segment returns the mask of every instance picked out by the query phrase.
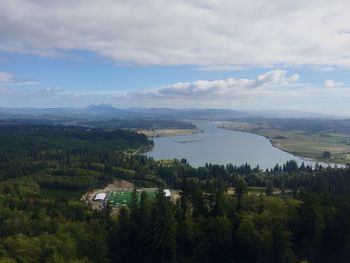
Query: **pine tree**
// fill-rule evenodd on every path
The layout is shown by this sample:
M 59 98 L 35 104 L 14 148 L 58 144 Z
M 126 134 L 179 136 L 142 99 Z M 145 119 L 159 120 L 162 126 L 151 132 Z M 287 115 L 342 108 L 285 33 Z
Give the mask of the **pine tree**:
M 130 254 L 131 243 L 130 228 L 130 218 L 128 209 L 124 207 L 123 206 L 120 210 L 118 218 L 117 233 L 116 242 L 118 243 L 114 246 L 116 246 L 116 250 L 112 252 L 115 253 L 115 257 L 124 262 L 127 261 Z
M 152 235 L 151 244 L 152 258 L 154 262 L 175 262 L 176 238 L 176 224 L 174 216 L 173 207 L 169 199 L 165 197 L 164 193 L 164 189 L 160 188 L 159 189 L 156 196 L 156 201 L 153 208 L 152 215 Z
M 139 204 L 135 210 L 135 212 L 131 211 L 130 219 L 131 229 L 132 242 L 131 247 L 132 245 L 132 250 L 129 257 L 130 262 L 146 262 L 150 260 L 149 249 L 150 237 L 152 234 L 150 231 L 151 223 L 150 219 L 151 213 L 151 205 L 150 201 L 146 192 L 142 192 L 141 195 Z
M 240 177 L 236 185 L 235 194 L 238 200 L 240 200 L 243 195 L 244 194 L 248 191 L 248 187 L 244 179 L 245 178 Z

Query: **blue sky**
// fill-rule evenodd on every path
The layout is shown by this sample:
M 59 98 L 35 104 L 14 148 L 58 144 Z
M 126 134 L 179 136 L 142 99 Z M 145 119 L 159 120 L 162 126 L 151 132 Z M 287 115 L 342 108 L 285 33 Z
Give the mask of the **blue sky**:
M 174 107 L 225 108 L 263 110 L 292 110 L 349 115 L 350 83 L 349 75 L 350 59 L 350 27 L 346 10 L 350 8 L 348 1 L 337 1 L 337 6 L 331 1 L 268 1 L 248 0 L 243 3 L 225 0 L 184 1 L 180 0 L 169 0 L 166 4 L 161 0 L 129 1 L 79 1 L 0 0 L 0 107 L 83 107 L 91 104 L 108 103 L 118 107 Z
M 182 81 L 209 80 L 226 79 L 231 77 L 240 78 L 253 78 L 276 67 L 256 67 L 253 66 L 242 69 L 214 70 L 207 70 L 195 65 L 156 65 L 128 65 L 130 66 L 121 65 L 92 53 L 82 51 L 78 52 L 71 51 L 66 53 L 65 57 L 51 58 L 29 55 L 1 52 L 0 55 L 3 59 L 0 63 L 0 70 L 9 72 L 24 80 L 34 80 L 40 82 L 44 85 L 49 85 L 62 86 L 65 88 L 75 90 L 90 90 L 103 89 L 107 91 L 116 89 L 121 90 L 135 90 L 159 87 Z M 345 69 L 340 69 L 328 71 L 322 71 L 309 66 L 301 66 L 299 67 L 278 67 L 276 68 L 284 68 L 293 74 L 298 73 L 302 78 L 303 82 L 321 85 L 328 79 L 336 79 L 344 81 L 349 78 L 349 70 Z

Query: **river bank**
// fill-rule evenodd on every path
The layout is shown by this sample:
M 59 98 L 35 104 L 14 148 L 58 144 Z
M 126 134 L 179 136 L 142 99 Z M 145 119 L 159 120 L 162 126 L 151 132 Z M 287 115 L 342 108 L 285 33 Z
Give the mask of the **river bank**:
M 154 129 L 150 130 L 144 129 L 146 130 L 139 130 L 138 133 L 142 133 L 151 138 L 158 137 L 173 136 L 190 135 L 195 134 L 201 132 L 200 130 L 196 129 Z
M 227 122 L 216 125 L 219 128 L 229 130 L 246 132 L 256 134 L 264 137 L 269 140 L 273 146 L 283 151 L 299 157 L 315 160 L 320 162 L 338 164 L 344 165 L 350 162 L 350 144 L 348 145 L 350 138 L 349 136 L 342 134 L 312 134 L 297 130 L 286 130 L 272 129 L 267 126 L 259 126 L 254 124 L 241 122 Z M 324 152 L 329 152 L 331 156 L 328 158 L 324 158 Z

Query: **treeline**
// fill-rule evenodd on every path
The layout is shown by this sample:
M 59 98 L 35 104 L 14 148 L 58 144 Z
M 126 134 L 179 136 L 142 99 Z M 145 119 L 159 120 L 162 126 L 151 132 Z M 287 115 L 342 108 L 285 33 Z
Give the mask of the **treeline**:
M 94 179 L 105 181 L 110 179 L 115 176 L 123 176 L 127 179 L 133 179 L 127 173 L 123 173 L 115 168 L 120 167 L 135 170 L 140 174 L 146 172 L 142 164 L 143 162 L 142 157 L 138 158 L 131 158 L 128 153 L 144 147 L 151 147 L 153 142 L 148 140 L 146 136 L 132 132 L 123 130 L 110 130 L 83 128 L 84 127 L 48 126 L 29 125 L 23 126 L 16 125 L 14 126 L 0 126 L 0 179 L 5 179 L 16 178 L 24 176 L 33 176 L 43 182 L 46 175 L 47 181 L 52 177 L 57 177 L 59 171 L 54 174 L 50 174 L 49 169 L 61 170 L 62 174 L 67 168 L 73 168 L 87 170 L 91 170 L 99 174 L 93 175 Z M 80 176 L 92 179 L 91 173 L 86 175 L 86 173 Z M 58 180 L 63 181 L 64 177 L 60 176 Z M 95 185 L 91 181 L 90 186 Z M 85 179 L 80 178 L 79 182 Z
M 79 121 L 78 123 L 81 125 L 86 125 L 97 128 L 103 128 L 124 129 L 195 129 L 196 127 L 193 123 L 178 120 L 152 119 L 144 119 L 136 118 L 134 119 L 119 119 L 90 121 Z
M 248 163 L 240 166 L 235 166 L 231 164 L 225 165 L 206 164 L 205 166 L 197 168 L 191 167 L 184 159 L 180 161 L 176 161 L 171 165 L 160 165 L 158 169 L 157 173 L 165 182 L 170 187 L 178 188 L 181 187 L 181 178 L 185 177 L 197 180 L 209 190 L 212 184 L 219 181 L 224 185 L 226 189 L 230 187 L 236 187 L 237 183 L 242 176 L 250 187 L 274 187 L 279 189 L 283 193 L 288 190 L 290 192 L 296 193 L 301 190 L 310 191 L 317 193 L 326 193 L 332 195 L 340 195 L 350 193 L 350 168 L 325 167 L 317 164 L 315 167 L 302 165 L 298 166 L 296 162 L 292 160 L 281 166 L 277 165 L 272 169 L 263 171 L 258 167 L 252 168 Z
M 350 215 L 349 196 L 335 197 L 301 191 L 293 198 L 249 194 L 245 180 L 241 177 L 237 183 L 234 196 L 226 193 L 221 183 L 213 184 L 210 192 L 196 179 L 183 178 L 180 198 L 175 204 L 164 196 L 162 189 L 158 192 L 156 199 L 152 200 L 144 193 L 139 204 L 135 197 L 130 208 L 122 208 L 117 218 L 110 215 L 110 211 L 92 211 L 78 200 L 61 195 L 55 197 L 42 194 L 39 185 L 29 176 L 0 183 L 0 234 L 0 258 L 5 262 L 192 262 L 348 262 L 350 223 L 348 219 Z
M 129 153 L 141 147 L 147 147 L 153 144 L 144 135 L 122 130 L 107 130 L 76 127 L 30 125 L 0 126 L 0 262 L 109 262 L 109 244 L 107 238 L 108 230 L 111 226 L 111 216 L 106 212 L 92 211 L 86 204 L 80 201 L 82 194 L 89 189 L 104 185 L 116 178 L 122 178 L 132 180 L 139 178 L 140 184 L 160 185 L 164 182 L 152 173 L 147 158 L 142 156 L 133 156 Z
M 92 149 L 107 149 L 120 150 L 124 148 L 135 148 L 150 143 L 146 136 L 132 132 L 121 130 L 113 130 L 95 129 L 73 126 L 56 126 L 34 125 L 0 125 L 0 152 L 21 153 L 25 153 L 30 154 L 39 153 L 46 150 L 59 149 L 80 149 L 85 148 Z
M 222 262 L 348 262 L 350 245 L 350 168 L 342 168 L 298 166 L 294 160 L 265 171 L 247 164 L 239 166 L 207 164 L 198 168 L 191 167 L 186 160 L 158 161 L 131 153 L 141 147 L 146 147 L 152 144 L 145 136 L 126 131 L 56 126 L 26 126 L 4 127 L 0 131 L 0 262 Z M 122 209 L 117 217 L 108 210 L 94 211 L 80 200 L 82 194 L 87 190 L 105 185 L 116 178 L 135 182 L 137 186 L 161 187 L 154 201 L 143 193 L 140 203 L 133 201 L 131 207 Z M 161 188 L 166 187 L 180 189 L 180 196 L 175 203 L 165 197 Z M 251 191 L 254 187 L 264 190 L 259 192 Z
M 143 196 L 139 204 L 135 203 L 128 209 L 123 208 L 120 212 L 118 219 L 112 222 L 112 230 L 107 238 L 111 243 L 109 249 L 112 262 L 274 262 L 348 262 L 350 243 L 350 222 L 346 219 L 350 215 L 349 198 L 334 199 L 327 197 L 302 192 L 295 198 L 281 198 L 248 194 L 245 182 L 241 178 L 236 194 L 232 196 L 226 194 L 220 189 L 210 192 L 204 192 L 202 188 L 193 182 L 185 182 L 180 201 L 173 204 L 159 192 L 156 201 L 152 203 L 148 200 L 147 196 Z

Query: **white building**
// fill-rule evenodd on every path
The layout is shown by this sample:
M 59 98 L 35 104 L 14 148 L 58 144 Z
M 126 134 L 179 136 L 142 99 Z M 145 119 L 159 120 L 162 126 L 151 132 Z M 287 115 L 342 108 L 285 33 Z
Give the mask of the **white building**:
M 106 196 L 107 196 L 106 193 L 100 193 L 96 194 L 96 195 L 94 199 L 94 201 L 101 201 L 105 200 Z
M 164 193 L 165 197 L 171 197 L 171 193 L 169 189 L 164 189 Z

